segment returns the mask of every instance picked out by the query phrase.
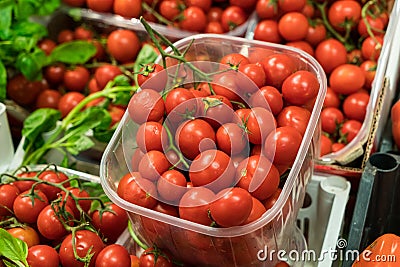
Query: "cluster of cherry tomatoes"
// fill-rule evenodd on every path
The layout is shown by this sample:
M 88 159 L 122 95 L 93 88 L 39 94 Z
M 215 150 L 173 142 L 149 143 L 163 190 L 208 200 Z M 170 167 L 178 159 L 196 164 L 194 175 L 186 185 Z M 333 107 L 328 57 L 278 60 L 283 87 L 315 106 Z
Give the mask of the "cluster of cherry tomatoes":
M 100 199 L 91 197 L 87 189 L 71 186 L 73 179 L 62 172 L 50 168 L 42 171 L 27 171 L 19 172 L 16 177 L 20 180 L 0 184 L 0 221 L 1 227 L 7 230 L 11 235 L 24 241 L 28 247 L 27 261 L 31 267 L 40 266 L 84 266 L 84 262 L 80 262 L 74 255 L 73 241 L 79 257 L 84 258 L 90 248 L 93 255 L 90 266 L 106 266 L 111 263 L 117 258 L 122 266 L 130 267 L 130 256 L 127 250 L 120 245 L 113 244 L 127 227 L 128 217 L 125 211 L 116 205 L 108 202 L 102 202 L 105 209 L 98 209 L 93 207 L 99 207 Z M 87 227 L 76 228 L 73 236 L 71 231 L 75 227 L 83 224 Z
M 59 45 L 78 40 L 84 40 L 92 43 L 96 48 L 96 53 L 87 63 L 80 65 L 70 65 L 62 63 L 55 63 L 42 69 L 43 79 L 40 81 L 30 81 L 21 74 L 19 74 L 9 79 L 7 86 L 7 97 L 30 111 L 39 108 L 48 108 L 59 109 L 63 118 L 81 101 L 88 95 L 103 89 L 108 82 L 125 71 L 132 74 L 132 66 L 126 65 L 126 69 L 121 67 L 124 64 L 133 64 L 142 46 L 142 43 L 134 31 L 121 29 L 115 30 L 104 36 L 100 36 L 91 29 L 84 26 L 79 26 L 74 29 L 66 29 L 59 32 L 56 41 L 47 38 L 40 41 L 38 45 L 48 56 Z M 112 120 L 111 126 L 120 120 L 125 110 L 126 106 L 105 102 L 103 97 L 88 104 L 88 106 L 98 105 L 102 104 L 107 110 L 111 116 Z
M 328 76 L 329 86 L 321 117 L 322 127 L 324 133 L 321 138 L 321 155 L 338 151 L 356 137 L 363 124 L 366 113 L 366 109 L 370 99 L 370 92 L 376 71 L 377 63 L 383 43 L 383 38 L 388 22 L 388 9 L 386 1 L 355 1 L 351 0 L 339 1 L 324 1 L 282 0 L 277 1 L 267 0 L 258 0 L 256 7 L 259 21 L 254 31 L 254 39 L 281 43 L 301 49 L 315 57 L 322 66 Z
M 147 21 L 164 24 L 188 31 L 211 33 L 225 33 L 233 30 L 247 21 L 250 14 L 255 9 L 256 0 L 245 1 L 235 0 L 144 0 L 146 1 L 138 0 L 63 0 L 63 2 L 71 6 L 81 7 L 85 6 L 94 11 L 99 12 L 110 12 L 128 18 L 138 18 L 142 15 Z

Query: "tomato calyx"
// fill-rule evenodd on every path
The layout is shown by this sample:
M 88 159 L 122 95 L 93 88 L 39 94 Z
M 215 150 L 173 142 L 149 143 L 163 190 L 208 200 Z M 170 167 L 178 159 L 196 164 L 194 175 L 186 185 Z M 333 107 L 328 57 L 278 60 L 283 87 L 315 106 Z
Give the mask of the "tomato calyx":
M 368 21 L 367 17 L 371 7 L 374 8 L 380 8 L 376 6 L 377 4 L 377 2 L 372 0 L 370 1 L 368 1 L 363 7 L 361 11 L 361 17 L 362 19 L 365 24 L 368 35 L 369 36 L 373 39 L 376 45 L 375 49 L 378 50 L 382 48 L 382 46 L 378 40 L 377 39 L 373 31 L 373 30 L 376 31 L 383 33 L 385 32 L 383 31 L 372 27 L 370 22 Z M 369 15 L 375 16 L 377 16 L 373 13 L 372 13 Z M 381 12 L 379 11 L 378 11 L 379 13 Z

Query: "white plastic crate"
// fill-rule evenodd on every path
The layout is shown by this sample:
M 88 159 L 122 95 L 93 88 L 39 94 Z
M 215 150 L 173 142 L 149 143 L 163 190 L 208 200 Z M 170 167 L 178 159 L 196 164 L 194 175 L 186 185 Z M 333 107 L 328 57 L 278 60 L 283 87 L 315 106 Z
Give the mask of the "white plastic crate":
M 305 267 L 328 267 L 333 265 L 332 257 L 327 254 L 327 252 L 335 250 L 337 246 L 343 249 L 346 245 L 345 239 L 338 239 L 341 233 L 346 205 L 348 200 L 351 186 L 349 182 L 344 178 L 340 176 L 317 173 L 314 174 L 306 189 L 307 194 L 305 202 L 310 205 L 300 209 L 298 216 L 298 224 L 304 235 L 307 241 L 308 249 L 307 257 L 311 252 L 315 252 L 316 257 L 316 261 L 313 260 L 305 262 Z

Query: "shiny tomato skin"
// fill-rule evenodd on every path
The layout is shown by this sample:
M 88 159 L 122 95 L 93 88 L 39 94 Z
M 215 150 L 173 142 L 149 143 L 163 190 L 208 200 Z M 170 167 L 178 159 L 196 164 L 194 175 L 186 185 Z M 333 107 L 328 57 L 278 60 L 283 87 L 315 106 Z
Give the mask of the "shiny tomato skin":
M 158 180 L 162 173 L 163 173 L 168 170 L 171 166 L 170 162 L 169 162 L 164 153 L 161 152 L 156 150 L 151 150 L 143 155 L 142 159 L 140 160 L 138 168 L 139 172 L 143 178 L 147 179 L 154 182 Z
M 27 225 L 22 226 L 24 227 L 16 227 L 8 229 L 7 232 L 11 234 L 12 236 L 21 240 L 25 242 L 28 246 L 28 248 L 40 244 L 40 239 L 38 234 L 35 229 Z
M 209 189 L 205 187 L 193 187 L 186 192 L 182 197 L 180 201 L 179 208 L 179 214 L 180 218 L 204 225 L 210 226 L 212 222 L 208 214 L 210 203 L 215 200 L 215 193 Z
M 26 77 L 20 74 L 12 78 L 7 82 L 7 94 L 8 98 L 14 101 L 18 104 L 22 106 L 30 105 L 34 103 L 37 97 L 44 88 L 40 81 L 29 81 Z
M 53 40 L 45 38 L 45 39 L 40 40 L 37 45 L 41 50 L 43 50 L 47 56 L 50 55 L 53 50 L 57 45 Z
M 59 256 L 57 252 L 53 247 L 46 245 L 36 245 L 29 248 L 28 251 L 27 261 L 30 267 L 59 267 Z
M 208 22 L 204 30 L 204 33 L 210 33 L 219 34 L 223 34 L 224 32 L 223 28 L 221 23 L 216 21 L 210 21 L 212 22 Z
M 339 109 L 334 107 L 328 107 L 323 109 L 320 116 L 321 120 L 321 129 L 325 132 L 329 134 L 335 134 L 340 125 L 344 120 L 344 116 L 343 112 Z
M 107 38 L 107 47 L 108 51 L 115 59 L 121 63 L 127 63 L 133 61 L 136 57 L 140 49 L 141 45 L 140 41 L 136 33 L 130 30 L 123 29 L 119 29 L 112 32 L 110 34 Z M 138 0 L 133 0 L 136 1 Z
M 354 93 L 362 88 L 365 83 L 365 76 L 363 72 L 359 66 L 351 64 L 343 64 L 334 69 L 331 74 L 329 78 L 329 82 L 331 89 L 335 91 L 336 93 L 341 94 L 348 95 Z
M 383 37 L 379 36 L 375 36 L 375 39 L 369 36 L 363 42 L 361 46 L 361 50 L 364 60 L 370 60 L 377 61 L 379 58 L 382 49 L 383 43 Z
M 255 144 L 261 144 L 269 133 L 274 131 L 276 127 L 276 121 L 272 113 L 266 109 L 261 107 L 255 107 L 251 109 L 251 110 L 245 124 L 247 128 L 248 132 L 248 139 L 250 143 Z
M 288 12 L 283 15 L 280 19 L 278 23 L 278 29 L 281 36 L 287 41 L 299 41 L 303 39 L 307 36 L 308 30 L 308 20 L 306 16 L 299 12 Z
M 165 0 L 161 2 L 159 6 L 159 11 L 162 16 L 171 21 L 172 21 L 177 18 L 177 17 L 180 13 L 179 6 L 179 1 L 177 0 Z
M 99 236 L 95 233 L 91 231 L 87 230 L 80 230 L 75 233 L 74 240 L 77 254 L 81 257 L 85 257 L 90 248 L 90 252 L 94 254 L 93 255 L 90 261 L 89 267 L 94 267 L 97 257 L 100 252 L 105 246 L 103 242 Z M 83 267 L 84 263 L 77 260 L 74 255 L 74 251 L 72 243 L 72 234 L 69 234 L 63 241 L 61 244 L 59 254 L 61 263 L 63 267 Z
M 241 161 L 238 166 L 236 170 L 236 178 L 238 182 L 237 186 L 249 191 L 251 195 L 261 201 L 266 199 L 272 195 L 277 189 L 279 185 L 279 172 L 272 162 L 265 157 L 260 155 L 253 155 Z
M 368 104 L 370 99 L 370 97 L 368 93 L 360 92 L 356 92 L 346 97 L 343 103 L 343 111 L 347 118 L 350 119 L 359 120 L 357 121 L 363 122 L 365 118 Z
M 241 54 L 237 53 L 231 53 L 222 57 L 219 63 L 222 64 L 224 64 L 230 66 L 236 66 L 240 67 L 240 65 L 246 65 L 250 63 L 248 58 L 245 56 Z
M 325 26 L 321 23 L 317 23 L 316 25 L 309 25 L 307 34 L 305 38 L 306 43 L 307 42 L 314 47 L 315 47 L 324 40 L 326 39 L 326 30 Z
M 21 192 L 14 201 L 13 205 L 13 209 L 15 217 L 21 222 L 30 223 L 34 223 L 36 222 L 40 212 L 49 204 L 49 202 L 45 194 L 39 190 L 35 190 L 35 194 L 40 198 L 34 198 L 34 202 L 32 204 L 31 198 L 27 195 L 31 191 L 27 190 L 28 191 Z
M 178 204 L 180 199 L 185 192 L 186 187 L 187 183 L 186 178 L 180 171 L 173 169 L 172 170 L 168 170 L 163 173 L 157 182 L 157 190 L 159 195 L 170 204 L 174 205 Z
M 128 219 L 127 212 L 123 209 L 115 204 L 111 203 L 107 203 L 109 204 L 108 208 L 112 211 L 107 211 L 103 212 L 101 218 L 98 210 L 94 211 L 91 216 L 93 225 L 97 229 L 103 234 L 106 239 L 107 237 L 107 243 L 114 243 L 126 228 L 128 224 Z
M 357 30 L 361 37 L 362 36 L 368 36 L 366 22 L 370 25 L 370 29 L 372 32 L 372 33 L 376 35 L 381 33 L 384 29 L 385 28 L 384 21 L 382 21 L 382 19 L 378 17 L 374 17 L 370 15 L 366 15 L 365 20 L 363 17 L 360 21 L 357 26 Z
M 232 162 L 230 157 L 225 153 L 219 150 L 215 150 L 211 149 L 200 153 L 194 160 L 191 164 L 189 170 L 189 178 L 192 183 L 195 187 L 203 186 L 208 188 L 212 190 L 217 193 L 221 190 L 226 188 L 234 184 L 234 178 L 235 169 Z
M 65 206 L 65 212 L 69 214 L 68 219 L 63 217 L 59 218 L 59 216 L 55 213 L 60 211 L 60 207 L 54 206 L 54 211 L 51 205 L 47 205 L 39 214 L 37 220 L 37 226 L 39 231 L 41 235 L 50 240 L 58 240 L 65 236 L 68 233 L 61 221 L 62 219 L 65 224 L 69 218 L 69 220 L 73 220 L 73 212 L 69 205 Z
M 314 56 L 314 50 L 313 48 L 308 42 L 304 41 L 293 41 L 291 42 L 287 42 L 286 45 L 289 46 L 294 47 L 303 51 L 307 53 L 312 56 Z
M 373 81 L 374 81 L 376 75 L 377 63 L 377 62 L 370 60 L 366 60 L 362 62 L 360 66 L 361 70 L 364 72 L 365 78 L 366 79 L 365 82 L 364 87 L 367 89 L 371 89 Z
M 321 65 L 326 73 L 329 74 L 337 67 L 347 62 L 347 52 L 345 47 L 342 43 L 335 39 L 328 39 L 323 41 L 318 44 L 315 50 L 315 57 Z
M 14 201 L 20 193 L 20 191 L 17 186 L 10 184 L 2 184 L 4 185 L 0 185 L 0 217 L 7 215 L 10 215 L 13 208 L 13 205 Z
M 278 8 L 277 3 L 271 0 L 258 0 L 256 6 L 256 10 L 257 14 L 261 21 L 262 20 L 267 19 L 271 19 L 277 16 L 278 14 Z
M 282 94 L 284 99 L 290 103 L 296 105 L 304 105 L 311 101 L 315 99 L 318 94 L 320 86 L 318 79 L 315 75 L 308 71 L 299 70 L 291 75 L 285 79 L 282 85 Z
M 196 32 L 203 32 L 207 24 L 207 20 L 206 15 L 203 10 L 199 7 L 195 6 L 188 6 L 183 12 L 183 18 L 179 23 L 180 28 L 184 30 Z
M 74 34 L 72 30 L 66 29 L 60 31 L 57 36 L 57 42 L 61 44 L 62 43 L 66 43 L 74 40 Z M 78 0 L 80 1 L 82 0 Z
M 353 28 L 357 26 L 360 20 L 361 16 L 361 5 L 357 1 L 347 0 L 340 1 L 335 1 L 330 7 L 328 11 L 328 19 L 331 24 L 335 28 L 339 30 L 345 30 L 345 26 L 342 25 L 350 22 L 351 28 Z
M 345 147 L 345 144 L 341 143 L 333 143 L 332 146 L 332 151 L 333 153 L 338 151 Z
M 216 196 L 216 200 L 210 204 L 210 213 L 215 222 L 220 226 L 224 227 L 228 227 L 237 226 L 242 224 L 246 221 L 250 214 L 252 209 L 253 202 L 251 194 L 246 190 L 242 188 L 237 187 L 222 189 Z
M 332 140 L 328 137 L 326 135 L 322 134 L 320 138 L 320 156 L 323 156 L 332 152 L 332 144 L 333 146 Z
M 266 85 L 275 86 L 279 91 L 285 79 L 295 72 L 297 71 L 297 67 L 294 61 L 290 56 L 283 54 L 276 54 L 268 57 L 261 61 L 263 67 L 266 75 Z
M 281 11 L 283 11 L 283 13 L 294 12 L 299 12 L 303 9 L 306 4 L 306 1 L 304 0 L 278 0 L 278 6 Z
M 262 66 L 255 64 L 250 64 L 252 63 L 245 65 L 240 65 L 239 67 L 239 71 L 243 72 L 246 76 L 254 82 L 259 88 L 265 85 L 266 79 L 264 70 Z
M 189 6 L 196 6 L 200 8 L 205 12 L 207 13 L 211 7 L 212 5 L 212 0 L 185 0 L 186 5 Z
M 266 19 L 261 21 L 256 25 L 254 32 L 254 39 L 257 40 L 268 42 L 276 43 L 280 43 L 282 42 L 282 38 L 279 32 L 278 24 L 277 21 L 270 19 Z
M 291 126 L 293 127 L 300 132 L 303 137 L 304 135 L 308 125 L 309 120 L 311 116 L 311 112 L 307 109 L 302 107 L 294 106 L 286 106 L 279 114 L 277 118 L 277 123 L 278 127 L 287 126 Z
M 223 12 L 221 18 L 221 23 L 223 28 L 226 32 L 234 30 L 236 27 L 242 25 L 247 20 L 247 16 L 244 10 L 241 8 L 237 6 L 228 6 Z
M 151 209 L 156 205 L 157 201 L 154 197 L 156 196 L 156 188 L 154 184 L 150 181 L 146 179 L 142 178 L 139 172 L 133 172 L 124 176 L 121 180 L 118 186 L 117 192 L 120 197 L 125 200 L 136 205 L 137 205 Z
M 268 210 L 272 208 L 278 199 L 282 191 L 279 187 L 274 193 L 274 194 L 269 197 L 261 202 L 263 203 L 263 204 L 266 210 Z
M 141 1 L 137 0 L 114 0 L 113 6 L 113 10 L 115 14 L 125 17 L 132 18 L 139 18 L 139 16 L 141 12 Z
M 94 11 L 99 12 L 111 12 L 113 8 L 113 6 L 114 0 L 86 0 L 86 3 L 88 7 Z
M 131 259 L 129 254 L 126 248 L 121 245 L 117 244 L 111 244 L 102 249 L 96 258 L 95 267 L 108 267 L 112 266 L 127 267 L 131 267 Z
M 50 108 L 57 109 L 58 107 L 59 100 L 60 100 L 62 96 L 60 92 L 55 90 L 50 89 L 46 89 L 39 94 L 36 100 L 36 108 Z
M 216 133 L 216 140 L 218 148 L 230 156 L 238 154 L 242 152 L 248 143 L 244 129 L 237 124 L 233 123 L 226 123 L 219 128 Z
M 281 111 L 283 107 L 283 101 L 282 94 L 275 87 L 271 86 L 263 86 L 257 91 L 253 94 L 251 96 L 249 99 L 249 104 L 253 107 L 263 107 L 272 112 L 275 116 L 279 114 Z
M 150 247 L 143 252 L 139 258 L 139 266 L 142 267 L 172 267 L 173 265 L 172 261 L 170 260 L 168 256 L 163 253 L 160 254 L 160 252 L 158 248 L 156 249 L 152 247 Z
M 136 141 L 138 146 L 143 153 L 153 150 L 164 151 L 164 149 L 168 144 L 168 136 L 166 131 L 164 127 L 161 123 L 157 122 L 145 122 L 138 128 L 136 136 Z
M 332 107 L 339 108 L 341 101 L 338 94 L 333 90 L 332 89 L 331 87 L 327 87 L 327 91 L 325 97 L 323 105 L 323 108 L 330 107 Z
M 166 114 L 170 114 L 173 110 L 175 114 L 170 116 L 174 116 L 181 117 L 181 113 L 183 115 L 188 108 L 190 112 L 193 107 L 194 111 L 196 108 L 196 101 L 191 101 L 189 100 L 194 98 L 194 96 L 191 91 L 190 91 L 185 88 L 177 87 L 179 88 L 175 88 L 166 94 L 165 103 Z M 175 118 L 170 117 L 172 119 L 175 121 Z M 180 119 L 176 119 L 178 122 L 179 120 Z M 188 105 L 189 107 L 186 106 Z
M 262 203 L 257 198 L 253 197 L 252 198 L 252 208 L 250 214 L 243 224 L 241 225 L 245 225 L 254 221 L 255 221 L 261 217 L 266 211 L 266 209 Z
M 47 82 L 52 85 L 56 86 L 62 83 L 63 81 L 64 74 L 66 70 L 65 65 L 60 63 L 61 64 L 54 64 L 45 68 L 44 71 L 44 76 Z
M 115 77 L 122 74 L 122 72 L 119 67 L 114 65 L 108 64 L 100 66 L 96 70 L 94 76 L 96 80 L 97 84 L 100 89 L 103 89 L 109 81 L 113 80 Z
M 154 90 L 150 89 L 144 89 L 139 92 L 133 95 L 128 105 L 128 111 L 131 119 L 136 123 L 141 124 L 147 121 L 160 121 L 164 115 L 165 107 L 164 102 L 160 94 Z
M 90 197 L 89 193 L 85 190 L 77 187 L 66 187 L 68 188 L 65 188 L 69 190 L 70 196 L 67 198 L 66 203 L 71 209 L 75 218 L 79 218 L 80 214 L 75 202 L 72 198 L 71 195 L 72 195 L 76 197 L 85 198 Z M 78 201 L 79 206 L 81 207 L 84 212 L 88 213 L 92 203 L 92 201 L 87 199 L 82 199 Z M 66 193 L 63 190 L 61 193 L 62 200 L 65 200 Z
M 68 180 L 68 176 L 62 172 L 50 170 L 46 170 L 46 171 L 41 172 L 38 177 L 40 179 L 44 181 L 55 183 L 63 183 L 63 185 L 67 187 L 69 186 L 69 182 L 65 182 Z M 59 193 L 61 192 L 61 189 L 51 185 L 41 184 L 39 184 L 36 188 L 43 192 L 47 197 L 49 201 L 51 201 L 57 198 Z
M 272 160 L 274 164 L 279 165 L 292 165 L 296 157 L 301 144 L 302 138 L 301 134 L 294 127 L 288 126 L 284 126 L 282 127 L 278 127 L 275 131 L 268 135 L 265 141 L 264 152 L 265 155 Z M 275 147 L 275 151 L 272 151 L 271 147 Z M 275 152 L 274 156 L 271 152 Z
M 153 89 L 159 92 L 160 92 L 165 88 L 166 78 L 164 74 L 165 73 L 159 74 L 165 69 L 160 65 L 155 63 L 151 63 L 144 66 L 139 70 L 139 74 L 137 76 L 137 81 L 139 86 L 142 86 L 147 81 L 157 76 L 156 80 L 157 79 L 161 80 L 160 84 L 155 88 L 151 88 Z
M 184 156 L 192 160 L 202 151 L 215 147 L 215 134 L 214 130 L 209 123 L 201 119 L 195 119 L 193 120 L 187 121 L 181 124 L 178 128 L 175 135 L 175 141 L 178 147 Z
M 84 90 L 90 79 L 90 75 L 89 71 L 85 67 L 79 66 L 78 66 L 73 69 L 67 70 L 66 70 L 64 74 L 63 81 L 64 84 L 68 90 L 73 91 L 81 92 Z
M 348 120 L 344 122 L 340 130 L 340 134 L 345 137 L 346 143 L 348 143 L 352 141 L 358 134 L 362 126 L 362 123 L 356 120 Z

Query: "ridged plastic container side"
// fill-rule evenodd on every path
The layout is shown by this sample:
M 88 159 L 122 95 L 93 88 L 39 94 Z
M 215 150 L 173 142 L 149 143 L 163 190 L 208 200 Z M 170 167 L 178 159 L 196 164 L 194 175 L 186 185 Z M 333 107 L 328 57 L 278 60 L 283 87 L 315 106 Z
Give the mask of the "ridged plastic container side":
M 311 57 L 297 49 L 256 41 L 250 41 L 243 38 L 216 35 L 204 34 L 186 38 L 175 43 L 176 47 L 182 51 L 194 40 L 187 54 L 191 60 L 206 60 L 218 62 L 221 57 L 230 53 L 241 53 L 247 56 L 257 49 L 266 49 L 276 53 L 284 53 L 294 58 L 298 63 L 299 68 L 308 70 L 315 74 L 320 83 L 320 89 L 311 116 L 310 120 L 295 161 L 291 169 L 279 198 L 274 206 L 269 210 L 258 220 L 247 225 L 228 228 L 214 228 L 202 225 L 167 215 L 132 204 L 120 198 L 116 192 L 119 181 L 129 170 L 127 166 L 123 146 L 122 133 L 124 127 L 132 127 L 128 113 L 125 114 L 112 139 L 107 147 L 103 156 L 100 168 L 101 182 L 106 193 L 113 202 L 129 212 L 129 216 L 135 230 L 141 240 L 150 245 L 154 243 L 161 248 L 166 249 L 177 259 L 196 266 L 272 266 L 276 263 L 276 259 L 261 262 L 257 257 L 257 253 L 266 247 L 270 250 L 289 249 L 291 237 L 294 233 L 297 214 L 302 205 L 305 193 L 305 187 L 313 174 L 313 160 L 319 152 L 319 138 L 320 134 L 319 117 L 326 91 L 326 77 L 320 65 Z

